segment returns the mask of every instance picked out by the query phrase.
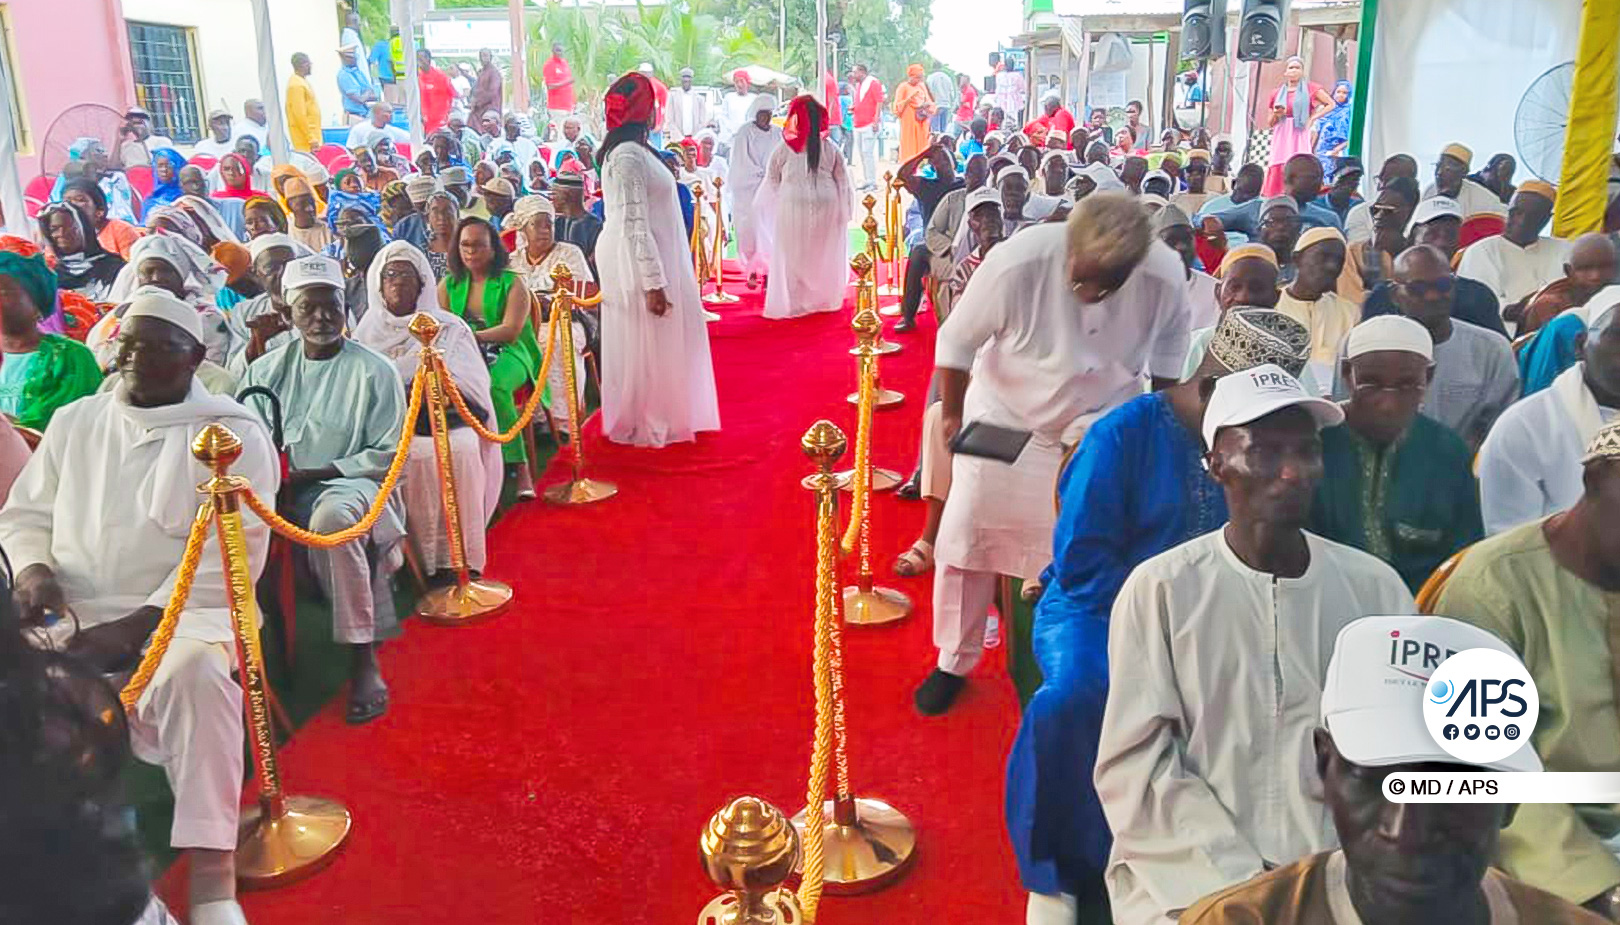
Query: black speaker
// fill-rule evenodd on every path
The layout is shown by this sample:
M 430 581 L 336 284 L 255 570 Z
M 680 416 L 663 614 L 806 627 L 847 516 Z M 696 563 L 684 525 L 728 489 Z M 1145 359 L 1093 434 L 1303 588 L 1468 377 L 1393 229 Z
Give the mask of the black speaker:
M 1238 31 L 1236 55 L 1241 61 L 1270 61 L 1279 59 L 1287 20 L 1287 0 L 1244 0 Z
M 1227 0 L 1184 0 L 1181 39 L 1181 56 L 1186 59 L 1210 60 L 1224 57 L 1226 49 Z

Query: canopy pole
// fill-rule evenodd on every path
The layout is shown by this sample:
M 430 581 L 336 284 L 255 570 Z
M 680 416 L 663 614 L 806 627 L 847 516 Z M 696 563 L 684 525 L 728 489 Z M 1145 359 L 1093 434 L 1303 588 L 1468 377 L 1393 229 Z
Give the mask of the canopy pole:
M 1358 157 L 1363 156 L 1363 144 L 1366 132 L 1365 122 L 1370 100 L 1373 55 L 1376 35 L 1376 24 L 1379 0 L 1363 0 L 1362 13 L 1357 35 L 1358 47 L 1355 81 L 1355 90 L 1351 120 L 1351 132 L 1347 148 L 1347 155 Z M 1376 167 L 1368 173 L 1376 174 Z
M 1584 233 L 1602 230 L 1607 203 L 1607 186 L 1616 126 L 1617 89 L 1617 36 L 1620 32 L 1620 6 L 1612 2 L 1588 2 L 1584 4 L 1560 176 L 1560 186 L 1553 232 L 1556 237 L 1570 239 Z
M 416 42 L 415 38 L 416 10 L 416 0 L 393 0 L 394 18 L 400 29 L 405 71 L 403 78 L 406 102 L 406 111 L 413 159 L 424 142 Z
M 285 130 L 282 97 L 277 79 L 275 53 L 273 46 L 269 6 L 269 0 L 252 0 L 258 54 L 260 93 L 266 114 L 267 138 L 273 163 L 278 166 L 288 164 L 290 155 L 288 138 Z
M 527 47 L 524 19 L 524 0 L 509 0 L 509 25 L 512 50 L 510 55 L 512 96 L 511 106 L 514 110 L 527 113 L 530 107 L 529 84 L 526 53 Z

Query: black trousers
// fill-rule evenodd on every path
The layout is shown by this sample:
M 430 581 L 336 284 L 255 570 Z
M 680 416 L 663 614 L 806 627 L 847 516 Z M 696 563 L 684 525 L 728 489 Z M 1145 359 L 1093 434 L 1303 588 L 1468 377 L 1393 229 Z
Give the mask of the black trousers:
M 925 286 L 930 267 L 930 254 L 924 244 L 917 244 L 910 252 L 905 275 L 902 296 L 902 316 L 907 323 L 913 323 L 925 291 Z

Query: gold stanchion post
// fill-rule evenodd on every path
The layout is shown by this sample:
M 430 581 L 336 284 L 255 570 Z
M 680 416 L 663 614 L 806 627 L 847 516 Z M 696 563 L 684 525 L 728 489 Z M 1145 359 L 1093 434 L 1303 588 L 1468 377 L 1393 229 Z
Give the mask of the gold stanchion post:
M 694 224 L 689 246 L 693 256 L 694 275 L 701 285 L 708 275 L 708 248 L 703 236 L 704 220 L 704 186 L 700 180 L 693 185 L 691 190 L 694 202 Z
M 890 295 L 903 295 L 903 273 L 901 266 L 904 248 L 904 226 L 901 206 L 902 192 L 905 188 L 904 182 L 897 177 L 891 181 L 892 191 L 890 219 L 891 235 L 888 255 L 890 263 L 889 274 L 890 285 L 893 291 L 883 294 Z M 894 308 L 896 316 L 900 313 L 898 303 Z
M 858 337 L 857 345 L 850 350 L 851 355 L 864 356 L 863 340 L 864 332 L 870 329 L 872 349 L 877 356 L 883 354 L 882 323 L 874 309 L 876 300 L 872 279 L 873 267 L 868 257 L 863 252 L 850 261 L 857 278 L 856 313 L 851 325 Z M 874 407 L 879 410 L 897 406 L 904 401 L 904 393 L 882 387 L 881 380 L 876 373 L 877 360 L 873 359 L 875 385 Z M 858 390 L 849 394 L 846 400 L 853 405 L 859 405 L 860 394 Z M 871 313 L 872 317 L 869 322 L 861 320 L 862 313 Z M 891 345 L 897 350 L 899 345 Z
M 575 353 L 572 326 L 573 306 L 598 304 L 603 298 L 599 295 L 590 300 L 583 300 L 574 294 L 571 269 L 560 263 L 552 271 L 553 288 L 552 313 L 562 313 L 556 318 L 558 361 L 562 363 L 567 391 L 570 443 L 573 460 L 573 474 L 570 480 L 547 487 L 542 493 L 546 500 L 560 504 L 585 504 L 607 499 L 617 494 L 618 490 L 615 484 L 585 477 L 583 473 L 585 464 L 581 428 L 580 400 L 575 367 Z M 544 387 L 544 383 L 536 383 L 536 388 Z
M 877 302 L 875 281 L 883 260 L 883 252 L 878 233 L 878 223 L 873 213 L 877 203 L 876 198 L 869 193 L 861 200 L 867 214 L 861 225 L 866 237 L 866 246 L 864 252 L 871 268 L 873 287 L 868 293 L 871 300 L 870 304 L 875 311 Z M 897 352 L 901 349 L 901 345 L 882 340 L 881 331 L 878 344 L 880 353 L 887 354 Z M 858 291 L 857 311 L 859 307 L 859 289 Z
M 804 917 L 793 891 L 780 888 L 802 861 L 799 834 L 776 807 L 756 796 L 737 797 L 713 815 L 707 823 L 700 839 L 700 853 L 706 874 L 726 892 L 710 901 L 699 914 L 698 925 L 798 925 Z
M 915 857 L 916 831 L 905 815 L 881 800 L 854 797 L 849 775 L 842 663 L 842 637 L 837 612 L 839 593 L 836 574 L 837 477 L 831 467 L 847 446 L 844 434 L 828 421 L 817 421 L 801 440 L 802 449 L 817 464 L 817 472 L 807 479 L 817 496 L 816 626 L 814 668 L 816 691 L 816 734 L 806 806 L 793 820 L 805 845 L 804 878 L 798 894 L 807 918 L 814 922 L 821 893 L 852 894 L 877 890 L 899 878 Z M 829 765 L 836 772 L 834 798 L 824 801 Z
M 894 271 L 892 264 L 893 255 L 898 248 L 902 232 L 898 218 L 898 189 L 893 172 L 886 171 L 883 175 L 884 238 L 875 259 L 878 265 L 874 270 L 874 282 L 884 277 L 885 264 L 889 264 L 887 281 L 877 286 L 876 293 L 881 296 L 894 296 L 902 294 L 901 281 Z M 895 316 L 901 313 L 897 304 L 883 308 L 882 313 L 889 316 Z
M 739 297 L 725 291 L 723 284 L 723 250 L 725 233 L 722 203 L 723 180 L 717 176 L 713 179 L 714 195 L 712 205 L 715 222 L 711 259 L 713 291 L 701 299 L 708 304 L 730 304 L 739 301 Z
M 454 474 L 446 415 L 446 398 L 444 380 L 449 374 L 437 349 L 432 346 L 440 330 L 440 325 L 431 315 L 420 313 L 412 318 L 408 328 L 421 344 L 421 364 L 427 375 L 425 387 L 446 535 L 448 541 L 451 567 L 456 572 L 456 584 L 428 591 L 418 603 L 417 615 L 431 622 L 448 625 L 461 625 L 491 616 L 505 609 L 514 597 L 513 589 L 501 582 L 472 578 L 465 557 L 465 541 L 460 518 L 461 504 Z
M 252 490 L 246 479 L 228 474 L 230 465 L 241 456 L 242 445 L 238 437 L 222 424 L 208 424 L 192 442 L 193 456 L 211 468 L 214 475 L 199 488 L 208 495 L 225 571 L 227 598 L 234 630 L 237 666 L 243 691 L 246 728 L 259 786 L 259 806 L 242 811 L 235 861 L 238 881 L 246 888 L 265 888 L 289 883 L 315 873 L 328 863 L 351 831 L 352 818 L 348 810 L 338 802 L 319 797 L 286 795 L 279 773 L 248 553 L 241 515 L 241 494 Z
M 869 303 L 859 297 L 861 290 L 869 290 L 871 268 L 862 254 L 850 261 L 858 277 L 858 310 L 851 325 L 857 336 L 857 344 L 849 351 L 858 358 L 857 367 L 858 390 L 854 396 L 858 416 L 857 433 L 857 458 L 853 468 L 837 473 L 842 489 L 860 492 L 855 486 L 863 465 L 859 457 L 865 456 L 869 463 L 870 451 L 871 417 L 875 406 L 878 386 L 876 342 L 881 330 L 881 322 Z M 886 491 L 894 488 L 903 480 L 899 472 L 884 468 L 872 468 L 866 474 L 866 488 L 877 491 Z

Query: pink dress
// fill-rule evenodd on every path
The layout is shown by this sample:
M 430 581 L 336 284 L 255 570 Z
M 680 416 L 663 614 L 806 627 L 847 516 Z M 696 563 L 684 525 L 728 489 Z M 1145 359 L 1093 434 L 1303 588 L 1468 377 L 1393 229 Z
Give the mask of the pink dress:
M 1300 92 L 1300 88 L 1282 91 L 1284 114 L 1272 131 L 1269 164 L 1261 195 L 1267 197 L 1283 194 L 1283 166 L 1289 158 L 1301 153 L 1312 154 L 1309 118 L 1304 128 L 1295 128 L 1293 116 L 1295 104 L 1294 94 Z M 1313 109 L 1316 95 L 1324 89 L 1315 83 L 1306 82 L 1303 87 L 1309 95 L 1306 102 L 1307 114 Z M 1274 93 L 1273 102 L 1278 98 Z

